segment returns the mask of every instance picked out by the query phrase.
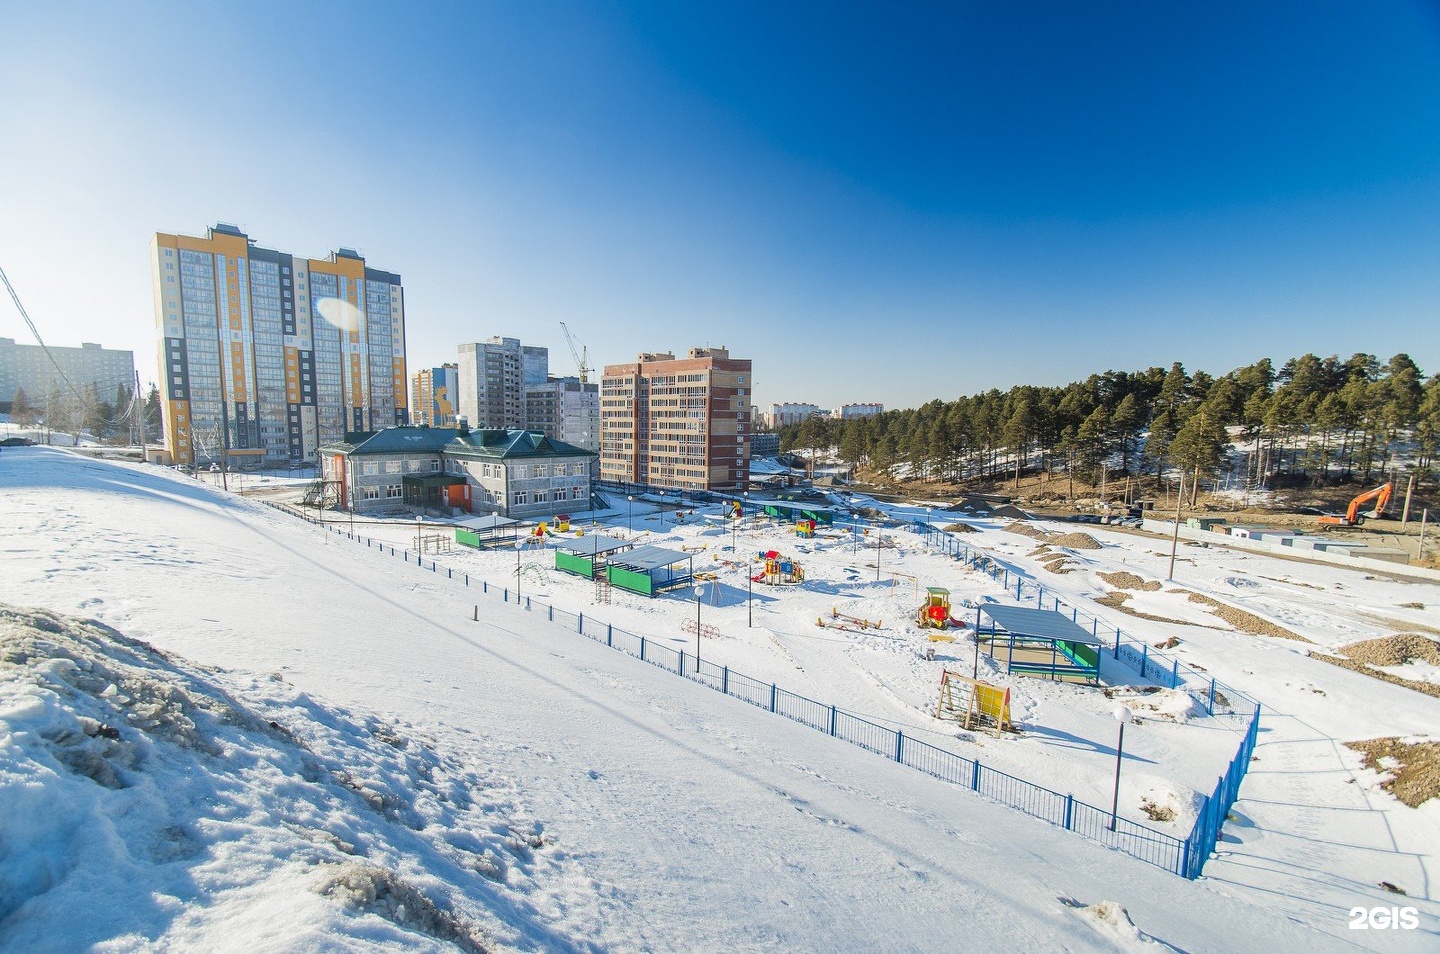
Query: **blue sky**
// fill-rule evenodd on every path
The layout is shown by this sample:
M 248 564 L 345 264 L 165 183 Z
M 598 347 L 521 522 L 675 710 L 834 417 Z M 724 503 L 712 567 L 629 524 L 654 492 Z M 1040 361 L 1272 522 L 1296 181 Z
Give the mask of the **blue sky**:
M 823 3 L 31 4 L 0 0 L 4 53 L 0 68 L 0 260 L 48 342 L 133 348 L 144 377 L 153 376 L 153 323 L 146 248 L 154 230 L 199 234 L 216 221 L 236 222 L 261 244 L 316 258 L 343 244 L 405 279 L 411 369 L 453 359 L 458 342 L 505 334 L 552 348 L 552 370 L 572 372 L 559 321 L 589 347 L 592 365 L 631 360 L 636 352 L 721 344 L 755 360 L 756 401 L 880 401 L 897 408 L 1013 384 L 1059 384 L 1099 371 L 1184 363 L 1216 374 L 1265 356 L 1409 352 L 1425 371 L 1440 371 L 1440 12 L 1424 3 Z M 0 335 L 27 342 L 29 333 L 7 302 L 0 302 Z

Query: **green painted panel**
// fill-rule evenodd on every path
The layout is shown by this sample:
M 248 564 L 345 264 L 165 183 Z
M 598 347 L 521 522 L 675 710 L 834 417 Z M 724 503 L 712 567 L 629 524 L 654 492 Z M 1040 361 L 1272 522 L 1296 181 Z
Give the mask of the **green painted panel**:
M 461 528 L 456 528 L 456 543 L 465 546 L 476 548 L 480 548 L 480 538 L 477 532 Z
M 609 581 L 614 585 L 627 590 L 649 596 L 653 596 L 653 587 L 651 578 L 649 574 L 634 571 L 612 565 L 607 568 Z
M 573 555 L 563 551 L 556 551 L 556 569 L 562 570 L 584 576 L 592 579 L 594 574 L 593 561 L 589 558 Z

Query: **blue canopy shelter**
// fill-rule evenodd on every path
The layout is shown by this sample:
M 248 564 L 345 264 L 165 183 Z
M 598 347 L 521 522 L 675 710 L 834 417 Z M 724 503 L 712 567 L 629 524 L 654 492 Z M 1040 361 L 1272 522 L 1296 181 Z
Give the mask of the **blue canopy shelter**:
M 1099 667 L 1100 641 L 1069 618 L 1051 610 L 983 603 L 977 607 L 976 626 L 977 639 L 988 637 L 990 656 L 996 659 L 1004 659 L 1008 672 L 1043 677 L 1056 681 L 1079 682 L 1090 685 L 1099 685 Z M 988 634 L 984 627 L 982 616 L 989 618 Z

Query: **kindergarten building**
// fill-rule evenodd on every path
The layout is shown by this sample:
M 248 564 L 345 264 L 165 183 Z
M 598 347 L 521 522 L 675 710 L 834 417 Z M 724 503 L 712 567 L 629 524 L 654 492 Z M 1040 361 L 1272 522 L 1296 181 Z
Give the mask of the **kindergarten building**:
M 528 430 L 502 429 L 471 430 L 463 420 L 454 428 L 403 426 L 345 435 L 345 440 L 320 447 L 323 479 L 337 488 L 341 508 L 358 514 L 400 509 L 492 513 L 513 519 L 539 518 L 591 508 L 591 468 L 595 453 Z

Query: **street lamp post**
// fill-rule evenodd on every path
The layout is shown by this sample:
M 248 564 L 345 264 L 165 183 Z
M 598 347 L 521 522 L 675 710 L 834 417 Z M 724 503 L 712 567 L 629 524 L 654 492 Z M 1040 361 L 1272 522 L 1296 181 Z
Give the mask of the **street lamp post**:
M 883 534 L 877 533 L 876 541 L 877 545 L 876 580 L 878 583 L 881 579 L 881 549 Z
M 975 644 L 974 651 L 974 660 L 972 670 L 972 678 L 978 681 L 978 663 L 980 643 L 980 615 L 977 607 L 974 635 Z
M 628 526 L 629 532 L 633 534 L 633 511 L 634 495 L 632 494 L 627 497 L 629 504 L 629 511 Z
M 517 537 L 515 547 L 517 559 L 516 570 L 516 584 L 517 606 L 520 604 L 521 594 L 521 556 L 526 540 L 522 537 Z
M 1127 707 L 1122 705 L 1117 707 L 1112 713 L 1119 725 L 1115 774 L 1114 791 L 1112 802 L 1112 815 L 1109 828 L 1112 832 L 1116 830 L 1118 811 L 1118 797 L 1125 726 L 1133 720 L 1133 712 Z
M 753 627 L 753 577 L 748 571 L 753 567 L 747 560 L 745 574 L 747 581 L 747 628 Z
M 417 546 L 416 544 L 417 555 L 423 553 L 422 546 L 421 533 L 423 522 L 423 515 L 418 513 L 416 518 L 417 536 Z
M 700 648 L 701 626 L 701 600 L 704 590 L 704 585 L 700 583 L 696 583 L 693 589 L 696 600 L 696 651 L 695 672 L 698 678 L 700 671 Z

